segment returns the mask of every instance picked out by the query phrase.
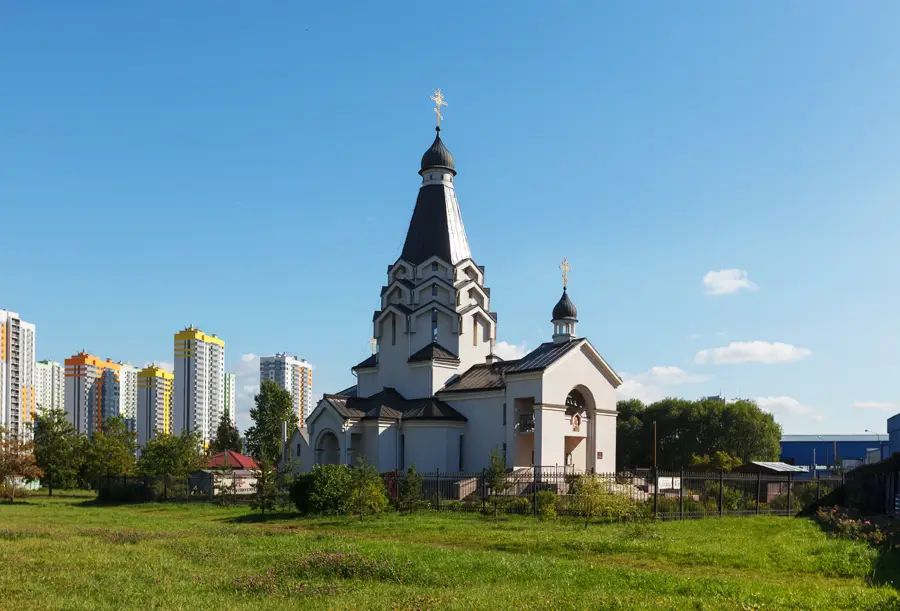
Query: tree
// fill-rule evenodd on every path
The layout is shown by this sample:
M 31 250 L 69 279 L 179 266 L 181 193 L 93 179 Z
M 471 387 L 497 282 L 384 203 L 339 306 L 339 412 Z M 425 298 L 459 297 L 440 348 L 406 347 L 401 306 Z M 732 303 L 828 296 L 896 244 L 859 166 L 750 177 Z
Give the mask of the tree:
M 282 455 L 282 441 L 283 427 L 286 422 L 289 434 L 297 427 L 298 415 L 294 410 L 291 394 L 270 380 L 265 380 L 261 382 L 260 392 L 255 397 L 255 407 L 251 408 L 250 415 L 254 423 L 246 432 L 246 439 L 249 452 L 258 460 L 263 460 L 273 464 L 277 464 Z
M 730 471 L 745 462 L 739 458 L 722 451 L 717 451 L 710 455 L 702 455 L 704 456 L 693 455 L 691 462 L 690 468 L 695 471 Z
M 490 491 L 494 510 L 495 517 L 498 512 L 498 506 L 500 502 L 500 495 L 503 495 L 510 486 L 506 470 L 505 459 L 496 448 L 491 451 L 488 468 L 485 471 L 484 476 L 485 484 Z
M 387 507 L 388 502 L 383 479 L 374 466 L 368 464 L 361 460 L 352 468 L 350 480 L 350 493 L 347 505 L 348 512 L 358 516 L 362 520 L 365 515 L 380 513 Z
M 229 412 L 226 410 L 217 428 L 215 437 L 210 446 L 210 450 L 215 453 L 222 452 L 228 450 L 239 452 L 242 450 L 241 445 L 240 434 L 238 430 L 231 421 Z
M 63 409 L 52 409 L 36 416 L 34 431 L 34 451 L 37 465 L 42 469 L 44 482 L 52 496 L 54 487 L 70 487 L 74 483 L 83 459 L 83 439 L 77 433 L 73 425 L 68 420 Z
M 36 463 L 33 442 L 25 442 L 6 433 L 5 429 L 0 426 L 0 482 L 1 494 L 13 503 L 20 491 L 19 484 L 20 480 L 30 481 L 42 477 L 42 472 Z
M 161 434 L 149 440 L 146 444 L 137 463 L 138 470 L 141 474 L 154 477 L 164 477 L 168 476 L 183 478 L 203 467 L 204 459 L 201 442 L 198 434 L 185 431 L 178 435 Z
M 398 508 L 401 512 L 405 511 L 410 512 L 414 511 L 419 508 L 424 504 L 423 495 L 423 478 L 416 470 L 414 466 L 410 466 L 407 470 L 406 474 L 399 480 L 398 488 L 397 503 Z
M 85 460 L 82 471 L 85 478 L 89 483 L 96 483 L 99 478 L 104 476 L 127 475 L 134 472 L 136 445 L 134 432 L 128 430 L 123 419 L 119 417 L 113 417 L 106 420 L 100 430 L 96 431 L 87 445 Z
M 636 399 L 618 402 L 617 437 L 617 462 L 622 467 L 648 466 L 652 464 L 653 450 L 653 422 L 657 428 L 657 464 L 662 469 L 680 469 L 692 464 L 694 457 L 714 457 L 717 452 L 723 452 L 736 460 L 738 464 L 754 460 L 776 460 L 780 452 L 781 430 L 771 415 L 762 411 L 752 400 L 727 401 L 718 397 L 708 397 L 697 401 L 669 398 L 647 405 Z
M 258 460 L 258 469 L 254 471 L 256 481 L 252 498 L 250 504 L 252 509 L 259 510 L 264 516 L 267 511 L 273 511 L 279 506 L 284 504 L 284 494 L 278 481 L 278 474 L 273 465 L 265 460 Z

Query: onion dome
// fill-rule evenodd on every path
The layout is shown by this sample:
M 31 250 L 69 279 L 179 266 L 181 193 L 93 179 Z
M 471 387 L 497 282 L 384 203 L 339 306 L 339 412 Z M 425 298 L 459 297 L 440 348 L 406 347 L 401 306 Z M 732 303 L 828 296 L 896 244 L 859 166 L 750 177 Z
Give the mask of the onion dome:
M 424 154 L 421 161 L 420 175 L 430 168 L 437 168 L 449 170 L 452 174 L 456 175 L 454 159 L 452 154 L 443 143 L 440 137 L 440 127 L 436 127 L 437 134 L 434 141 L 428 150 Z
M 577 320 L 577 310 L 574 304 L 567 294 L 567 290 L 565 287 L 563 293 L 557 304 L 554 306 L 552 314 L 552 320 L 561 320 L 566 319 L 573 320 Z

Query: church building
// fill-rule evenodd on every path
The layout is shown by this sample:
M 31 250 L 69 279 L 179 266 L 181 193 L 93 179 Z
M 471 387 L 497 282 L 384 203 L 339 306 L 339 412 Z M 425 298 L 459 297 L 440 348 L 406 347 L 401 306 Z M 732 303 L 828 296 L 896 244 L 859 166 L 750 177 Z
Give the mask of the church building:
M 616 388 L 623 382 L 588 339 L 576 336 L 577 310 L 565 287 L 567 265 L 564 261 L 564 287 L 547 327 L 549 340 L 518 360 L 502 360 L 493 353 L 498 317 L 491 309 L 491 290 L 486 284 L 486 270 L 473 259 L 455 190 L 456 164 L 440 136 L 440 109 L 444 98 L 436 91 L 437 135 L 420 160 L 421 184 L 400 257 L 387 266 L 386 280 L 380 290 L 379 307 L 372 316 L 373 355 L 350 368 L 358 384 L 339 393 L 325 394 L 286 447 L 287 455 L 302 472 L 318 464 L 353 464 L 361 459 L 385 473 L 414 465 L 418 471 L 475 472 L 487 466 L 493 450 L 505 457 L 507 468 L 566 466 L 575 471 L 614 472 L 616 449 Z

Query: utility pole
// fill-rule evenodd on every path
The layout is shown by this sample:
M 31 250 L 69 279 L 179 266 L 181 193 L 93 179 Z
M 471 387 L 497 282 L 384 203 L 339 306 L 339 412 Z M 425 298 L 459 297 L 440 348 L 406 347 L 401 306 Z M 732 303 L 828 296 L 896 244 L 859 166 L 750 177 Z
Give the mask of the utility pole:
M 657 423 L 655 420 L 652 422 L 653 438 L 653 467 L 655 472 L 657 465 Z

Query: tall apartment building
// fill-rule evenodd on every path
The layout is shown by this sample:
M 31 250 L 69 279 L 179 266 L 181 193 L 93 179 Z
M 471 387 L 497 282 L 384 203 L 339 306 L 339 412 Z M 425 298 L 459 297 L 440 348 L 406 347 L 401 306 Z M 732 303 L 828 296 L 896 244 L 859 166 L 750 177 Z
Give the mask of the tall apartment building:
M 232 373 L 225 373 L 225 380 L 224 384 L 225 398 L 224 404 L 232 424 L 233 426 L 236 421 L 236 374 Z
M 0 426 L 14 437 L 30 437 L 32 423 L 37 411 L 35 379 L 35 325 L 22 320 L 18 313 L 0 309 Z
M 44 360 L 36 362 L 35 374 L 37 405 L 39 413 L 55 409 L 65 409 L 65 369 L 63 365 L 57 362 L 48 360 Z
M 175 362 L 173 434 L 179 434 L 185 430 L 198 433 L 205 446 L 214 438 L 225 407 L 225 397 L 224 386 L 225 381 L 224 362 L 225 345 L 222 339 L 190 326 L 174 335 L 174 352 Z
M 291 356 L 284 353 L 278 353 L 273 356 L 261 357 L 260 362 L 260 381 L 267 380 L 272 380 L 291 394 L 298 419 L 299 425 L 303 426 L 306 418 L 313 409 L 312 396 L 312 366 L 304 359 L 299 359 L 295 356 Z
M 136 428 L 138 444 L 142 447 L 151 439 L 160 434 L 172 434 L 172 399 L 174 374 L 151 364 L 137 373 L 137 384 L 138 388 L 137 403 L 137 419 Z
M 118 415 L 124 419 L 129 430 L 133 432 L 136 431 L 137 408 L 138 396 L 138 368 L 126 363 L 120 363 L 119 374 L 119 396 Z
M 91 435 L 102 427 L 105 418 L 120 415 L 120 397 L 119 372 L 122 366 L 109 359 L 104 360 L 83 351 L 65 360 L 65 407 L 67 415 L 78 433 Z

